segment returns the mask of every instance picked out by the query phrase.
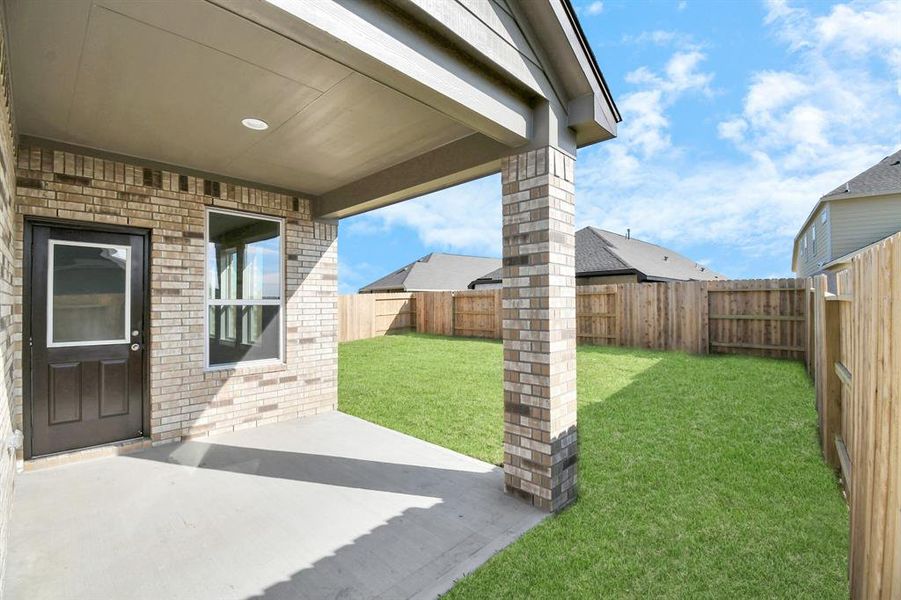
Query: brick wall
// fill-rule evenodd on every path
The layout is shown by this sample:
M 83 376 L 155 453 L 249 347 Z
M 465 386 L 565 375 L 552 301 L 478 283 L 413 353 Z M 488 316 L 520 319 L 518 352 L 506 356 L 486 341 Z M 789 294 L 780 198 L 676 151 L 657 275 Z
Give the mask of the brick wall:
M 9 105 L 9 95 L 3 20 L 0 13 L 0 587 L 4 579 L 7 551 L 8 527 L 16 466 L 14 454 L 7 449 L 6 442 L 12 431 L 12 415 L 14 411 L 15 385 L 13 335 L 14 294 L 13 289 L 14 267 L 13 231 L 14 215 L 13 199 L 15 152 L 14 136 Z
M 504 270 L 502 295 L 504 360 L 504 463 L 506 488 L 545 510 L 554 511 L 562 509 L 576 498 L 577 453 L 576 434 L 576 342 L 574 200 L 573 158 L 552 146 L 505 158 L 502 163 L 503 207 L 503 252 Z
M 15 234 L 15 299 L 22 299 L 22 245 L 25 217 L 32 216 L 132 226 L 151 230 L 150 402 L 151 408 L 150 437 L 156 443 L 256 426 L 337 408 L 337 223 L 313 221 L 309 199 L 295 199 L 290 196 L 221 182 L 219 197 L 204 194 L 204 179 L 187 175 L 187 191 L 180 191 L 185 182 L 178 172 L 163 171 L 149 180 L 159 188 L 145 186 L 143 166 L 25 144 L 18 150 Z M 206 206 L 285 217 L 286 279 L 286 325 L 285 364 L 212 371 L 203 369 L 205 300 L 204 279 L 205 252 L 203 240 Z M 15 422 L 22 427 L 22 387 L 18 380 L 15 393 Z M 21 311 L 17 310 L 12 323 L 15 335 L 21 335 Z M 16 344 L 17 366 L 21 358 L 21 346 Z

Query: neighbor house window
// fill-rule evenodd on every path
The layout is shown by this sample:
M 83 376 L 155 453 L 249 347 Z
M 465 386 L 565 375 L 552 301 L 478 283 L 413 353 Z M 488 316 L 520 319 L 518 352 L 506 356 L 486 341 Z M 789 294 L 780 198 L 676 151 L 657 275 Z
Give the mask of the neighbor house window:
M 282 357 L 283 300 L 282 283 L 282 223 L 280 219 L 210 209 L 207 213 L 206 236 L 207 366 L 215 368 L 265 361 L 280 361 Z
M 812 238 L 811 243 L 812 249 L 812 253 L 816 254 L 816 225 L 815 222 L 812 226 L 811 233 Z

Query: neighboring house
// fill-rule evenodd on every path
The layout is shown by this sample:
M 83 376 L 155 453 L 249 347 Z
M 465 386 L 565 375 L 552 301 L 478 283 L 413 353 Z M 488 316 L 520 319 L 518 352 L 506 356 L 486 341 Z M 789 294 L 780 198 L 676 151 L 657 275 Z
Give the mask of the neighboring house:
M 0 446 L 0 569 L 2 573 L 16 463 L 52 454 L 84 456 L 83 448 L 120 444 L 121 449 L 168 443 L 337 409 L 337 220 L 491 174 L 501 174 L 504 215 L 504 255 L 526 266 L 510 293 L 519 298 L 504 335 L 524 350 L 520 359 L 506 363 L 504 405 L 526 423 L 511 437 L 505 461 L 507 490 L 546 510 L 560 509 L 575 496 L 574 331 L 553 345 L 537 344 L 575 313 L 546 308 L 567 292 L 566 282 L 547 283 L 554 264 L 571 259 L 573 247 L 549 241 L 553 233 L 571 231 L 575 194 L 574 163 L 578 149 L 614 137 L 620 116 L 569 0 L 493 1 L 266 1 L 122 2 L 115 0 L 1 0 L 0 5 Z M 535 385 L 516 385 L 527 373 Z
M 406 266 L 361 288 L 359 293 L 434 291 L 447 291 L 464 290 L 475 277 L 500 267 L 502 259 L 439 253 L 431 253 Z
M 704 280 L 722 280 L 726 277 L 672 250 L 631 237 L 592 227 L 585 227 L 575 233 L 575 251 L 576 285 L 647 282 Z M 469 285 L 470 289 L 485 289 L 502 287 L 502 269 L 498 269 L 472 281 Z
M 901 149 L 883 159 L 878 163 L 822 197 L 816 204 L 795 238 L 792 259 L 792 270 L 800 277 L 805 277 L 827 270 L 834 270 L 845 264 L 860 250 L 901 230 Z

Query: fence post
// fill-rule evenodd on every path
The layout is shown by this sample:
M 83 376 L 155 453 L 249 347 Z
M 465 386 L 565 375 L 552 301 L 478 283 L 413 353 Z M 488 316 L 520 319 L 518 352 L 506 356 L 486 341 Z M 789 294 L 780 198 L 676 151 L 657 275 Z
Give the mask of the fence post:
M 698 304 L 698 310 L 700 311 L 699 324 L 701 338 L 698 349 L 700 354 L 709 354 L 710 346 L 709 347 L 710 333 L 709 304 L 709 282 L 700 282 L 700 298 Z
M 815 283 L 812 277 L 804 280 L 805 284 L 805 348 L 805 361 L 809 375 L 815 379 L 815 358 L 816 354 L 815 331 L 815 308 L 816 296 Z
M 816 300 L 815 304 L 816 372 L 816 391 L 820 425 L 820 433 L 822 453 L 827 464 L 834 468 L 840 468 L 839 456 L 835 444 L 835 435 L 841 433 L 841 382 L 835 370 L 835 363 L 840 360 L 840 316 L 839 303 L 829 300 L 828 284 L 825 274 L 815 277 Z
M 378 294 L 374 293 L 367 295 L 367 302 L 368 314 L 369 320 L 368 337 L 375 337 L 377 329 L 377 306 Z
M 456 311 L 457 296 L 455 291 L 449 292 L 450 296 L 451 316 L 451 336 L 457 337 L 456 316 L 457 309 Z
M 494 290 L 494 319 L 495 339 L 502 339 L 503 335 L 502 320 L 502 296 L 500 288 L 499 289 Z

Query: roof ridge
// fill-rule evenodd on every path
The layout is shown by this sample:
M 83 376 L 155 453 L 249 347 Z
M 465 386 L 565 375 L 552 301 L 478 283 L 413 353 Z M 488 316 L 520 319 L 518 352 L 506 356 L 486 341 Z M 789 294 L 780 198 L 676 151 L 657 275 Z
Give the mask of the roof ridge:
M 841 184 L 825 194 L 819 200 L 830 199 L 840 197 L 844 194 L 855 194 L 866 193 L 851 189 L 851 183 L 864 183 L 869 175 L 872 175 L 874 172 L 881 171 L 887 167 L 896 166 L 901 167 L 897 162 L 889 162 L 893 159 L 897 159 L 901 158 L 901 148 L 885 156 L 874 164 L 846 180 Z M 899 184 L 898 189 L 901 190 L 901 176 L 899 176 Z M 882 193 L 892 193 L 891 189 L 890 191 Z
M 653 242 L 650 242 L 646 240 L 636 237 L 630 235 L 626 236 L 616 232 L 599 228 L 592 228 L 600 231 L 612 234 L 622 238 L 626 240 L 640 243 L 658 248 L 679 254 L 679 253 L 672 249 Z
M 438 255 L 451 256 L 471 258 L 476 258 L 490 260 L 498 260 L 500 257 L 485 256 L 481 255 L 444 252 L 431 252 L 426 256 Z

